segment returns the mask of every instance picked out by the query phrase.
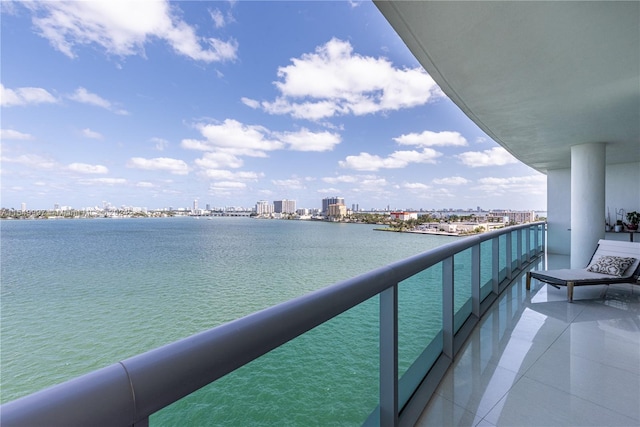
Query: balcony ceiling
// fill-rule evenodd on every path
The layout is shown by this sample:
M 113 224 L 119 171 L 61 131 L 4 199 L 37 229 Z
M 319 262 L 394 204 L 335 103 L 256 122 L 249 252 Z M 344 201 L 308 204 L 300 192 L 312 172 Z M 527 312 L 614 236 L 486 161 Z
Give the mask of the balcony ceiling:
M 640 162 L 640 2 L 603 1 L 523 2 L 478 1 L 468 2 L 430 1 L 426 2 L 376 0 L 375 4 L 423 66 L 447 95 L 486 133 L 524 163 L 542 172 L 570 167 L 570 146 L 596 142 L 607 142 L 607 164 Z

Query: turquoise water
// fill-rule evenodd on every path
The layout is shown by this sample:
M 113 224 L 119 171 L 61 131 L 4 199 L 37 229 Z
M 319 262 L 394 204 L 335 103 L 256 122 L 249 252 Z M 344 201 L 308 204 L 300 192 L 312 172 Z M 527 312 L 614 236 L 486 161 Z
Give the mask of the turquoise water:
M 451 241 L 451 237 L 373 231 L 375 226 L 318 222 L 216 217 L 209 219 L 184 218 L 6 221 L 1 222 L 1 400 L 5 402 L 281 302 Z M 378 301 L 376 297 L 257 360 L 152 417 L 152 425 L 360 425 L 378 403 Z M 402 284 L 399 294 L 400 303 L 412 304 L 399 315 L 401 374 L 442 326 L 430 313 L 440 307 L 437 292 L 436 268 L 425 272 L 420 282 Z

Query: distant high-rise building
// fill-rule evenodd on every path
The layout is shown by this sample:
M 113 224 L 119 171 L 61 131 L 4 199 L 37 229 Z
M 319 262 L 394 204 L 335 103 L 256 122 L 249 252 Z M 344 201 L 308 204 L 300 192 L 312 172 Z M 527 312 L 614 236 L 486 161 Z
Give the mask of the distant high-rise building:
M 531 222 L 535 221 L 536 217 L 535 211 L 513 211 L 504 210 L 500 211 L 491 211 L 490 216 L 493 217 L 501 217 L 506 219 L 510 222 L 518 224 L 524 223 Z
M 269 215 L 274 212 L 274 205 L 265 200 L 261 200 L 256 203 L 256 207 L 255 207 L 257 215 Z
M 195 213 L 198 209 L 198 201 L 196 198 L 193 202 L 193 210 Z
M 24 212 L 26 211 L 26 203 L 22 202 L 24 203 L 21 203 L 21 211 Z
M 341 205 L 345 205 L 344 198 L 338 197 L 331 197 L 329 198 L 323 198 L 322 201 L 322 212 L 325 216 L 329 214 L 329 206 L 333 204 Z
M 278 200 L 273 202 L 274 210 L 275 213 L 293 214 L 296 210 L 296 201 L 294 200 L 282 199 L 284 200 Z

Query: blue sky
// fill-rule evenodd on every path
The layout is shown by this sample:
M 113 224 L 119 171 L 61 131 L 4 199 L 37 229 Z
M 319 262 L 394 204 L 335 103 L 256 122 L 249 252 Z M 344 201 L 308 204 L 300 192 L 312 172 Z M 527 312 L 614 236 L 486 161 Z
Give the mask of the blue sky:
M 191 206 L 196 198 L 200 205 L 253 207 L 258 200 L 295 199 L 298 207 L 319 208 L 323 197 L 343 196 L 347 205 L 357 204 L 363 209 L 501 208 L 546 210 L 546 177 L 514 159 L 486 135 L 441 92 L 372 3 L 256 1 L 218 2 L 108 1 L 2 2 L 1 98 L 1 207 L 48 209 L 56 204 L 78 208 L 102 206 L 103 200 L 114 205 L 154 208 Z

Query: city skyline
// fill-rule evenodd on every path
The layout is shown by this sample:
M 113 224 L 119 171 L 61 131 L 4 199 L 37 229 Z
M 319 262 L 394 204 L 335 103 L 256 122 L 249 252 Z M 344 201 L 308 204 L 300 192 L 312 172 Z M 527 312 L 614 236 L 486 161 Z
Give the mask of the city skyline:
M 90 206 L 73 206 L 55 203 L 52 207 L 30 208 L 26 203 L 22 202 L 19 207 L 0 207 L 6 209 L 18 211 L 53 211 L 76 210 L 80 211 L 89 210 L 137 210 L 160 211 L 165 210 L 188 211 L 219 211 L 223 210 L 258 211 L 268 206 L 268 212 L 274 212 L 276 202 L 293 202 L 296 210 L 302 209 L 313 210 L 320 212 L 325 211 L 329 204 L 324 202 L 330 199 L 340 199 L 347 210 L 355 212 L 479 212 L 499 212 L 503 211 L 518 212 L 527 212 L 532 211 L 547 212 L 543 209 L 515 209 L 508 207 L 493 207 L 487 208 L 479 206 L 473 207 L 414 207 L 394 207 L 390 205 L 369 207 L 362 206 L 358 203 L 348 203 L 341 197 L 323 198 L 317 205 L 307 206 L 298 206 L 296 200 L 285 199 L 273 200 L 258 200 L 253 204 L 248 206 L 234 205 L 216 206 L 206 201 L 202 203 L 199 199 L 193 200 L 190 205 L 178 206 L 148 206 L 116 204 L 106 201 Z
M 81 208 L 99 205 L 104 199 L 118 205 L 157 208 L 172 206 L 189 207 L 196 198 L 202 205 L 254 207 L 258 200 L 296 200 L 299 207 L 314 208 L 322 198 L 337 195 L 365 209 L 392 207 L 397 209 L 487 206 L 494 209 L 546 210 L 546 177 L 517 161 L 476 126 L 441 92 L 371 2 L 142 2 L 127 8 L 122 1 L 90 2 L 2 2 L 2 158 L 1 207 L 19 209 L 23 203 L 34 209 L 48 209 L 56 204 Z

